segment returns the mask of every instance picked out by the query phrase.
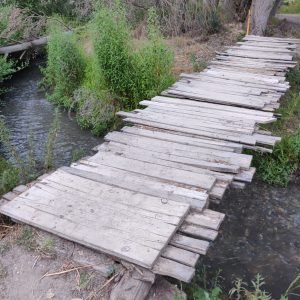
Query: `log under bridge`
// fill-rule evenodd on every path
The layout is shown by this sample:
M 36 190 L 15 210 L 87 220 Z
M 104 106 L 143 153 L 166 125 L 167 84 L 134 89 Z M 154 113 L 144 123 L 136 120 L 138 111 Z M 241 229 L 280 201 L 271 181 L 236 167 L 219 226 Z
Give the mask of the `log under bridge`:
M 210 202 L 220 202 L 227 188 L 242 188 L 252 180 L 255 170 L 251 165 L 252 155 L 243 154 L 243 149 L 271 152 L 273 146 L 281 139 L 262 129 L 260 125 L 276 121 L 278 116 L 274 111 L 279 107 L 281 97 L 290 87 L 285 78 L 286 73 L 297 64 L 292 60 L 300 41 L 296 39 L 250 36 L 246 36 L 242 41 L 218 54 L 205 70 L 199 73 L 182 74 L 181 79 L 160 95 L 140 103 L 146 109 L 137 109 L 131 112 L 118 112 L 127 124 L 122 130 L 108 133 L 105 137 L 105 142 L 97 147 L 95 155 L 82 159 L 68 167 L 63 167 L 50 174 L 46 174 L 30 185 L 17 188 L 4 196 L 1 202 L 0 212 L 19 222 L 28 224 L 109 255 L 116 260 L 131 263 L 154 278 L 156 274 L 165 275 L 187 282 L 193 278 L 196 264 L 200 256 L 206 254 L 211 244 L 216 238 L 225 215 L 209 208 Z M 131 299 L 143 299 L 151 285 L 147 280 L 146 290 Z

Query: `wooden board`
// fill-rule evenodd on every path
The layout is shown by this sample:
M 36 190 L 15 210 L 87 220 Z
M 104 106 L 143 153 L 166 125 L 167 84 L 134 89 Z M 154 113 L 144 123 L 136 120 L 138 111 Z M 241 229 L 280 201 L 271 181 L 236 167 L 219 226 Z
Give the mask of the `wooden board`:
M 109 186 L 60 171 L 57 171 L 44 180 L 20 195 L 12 201 L 2 206 L 0 210 L 3 213 L 28 224 L 33 225 L 63 237 L 126 260 L 151 269 L 164 248 L 168 243 L 187 213 L 189 208 L 187 204 L 170 201 L 164 202 L 159 198 L 148 196 Z M 71 187 L 64 185 L 68 183 Z

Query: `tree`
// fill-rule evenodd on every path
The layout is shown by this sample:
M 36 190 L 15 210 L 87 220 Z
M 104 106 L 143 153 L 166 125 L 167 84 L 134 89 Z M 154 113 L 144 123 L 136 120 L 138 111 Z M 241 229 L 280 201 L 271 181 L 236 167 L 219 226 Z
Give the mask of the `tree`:
M 270 15 L 276 1 L 272 0 L 254 0 L 252 1 L 251 10 L 251 34 L 256 35 L 263 35 L 265 32 Z

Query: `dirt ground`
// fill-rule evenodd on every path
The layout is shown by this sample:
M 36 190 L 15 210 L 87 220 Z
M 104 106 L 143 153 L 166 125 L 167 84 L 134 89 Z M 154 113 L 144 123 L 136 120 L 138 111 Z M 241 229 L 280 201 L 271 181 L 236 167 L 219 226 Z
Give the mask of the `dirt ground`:
M 29 226 L 21 225 L 9 226 L 9 232 L 6 231 L 7 235 L 0 241 L 0 299 L 7 300 L 42 300 L 46 299 L 61 300 L 88 300 L 109 299 L 109 295 L 111 291 L 122 276 L 128 267 L 116 262 L 110 257 L 92 250 Z M 181 293 L 176 286 L 171 284 L 161 277 L 158 277 L 149 294 L 149 300 L 173 300 L 176 295 L 180 295 Z

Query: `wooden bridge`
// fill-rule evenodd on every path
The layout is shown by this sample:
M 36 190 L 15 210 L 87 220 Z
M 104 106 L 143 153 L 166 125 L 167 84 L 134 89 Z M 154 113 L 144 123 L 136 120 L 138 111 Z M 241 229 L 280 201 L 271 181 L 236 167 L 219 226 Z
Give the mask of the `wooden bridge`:
M 251 155 L 242 154 L 243 148 L 271 152 L 273 147 L 280 139 L 261 129 L 259 125 L 276 121 L 278 115 L 272 111 L 279 107 L 281 97 L 290 88 L 285 79 L 286 72 L 297 64 L 291 60 L 300 41 L 295 39 L 274 38 L 247 36 L 243 40 L 217 56 L 202 73 L 182 74 L 181 79 L 161 95 L 140 103 L 145 109 L 118 113 L 128 125 L 119 132 L 111 132 L 106 135 L 105 142 L 97 147 L 95 155 L 81 160 L 68 167 L 61 168 L 23 189 L 18 188 L 3 197 L 0 212 L 16 220 L 39 228 L 112 256 L 117 260 L 123 260 L 149 270 L 153 273 L 170 276 L 186 282 L 190 281 L 194 275 L 196 263 L 200 255 L 205 255 L 212 241 L 216 239 L 219 228 L 225 216 L 221 213 L 209 209 L 209 202 L 220 202 L 228 187 L 241 188 L 252 180 L 255 170 L 251 165 Z

